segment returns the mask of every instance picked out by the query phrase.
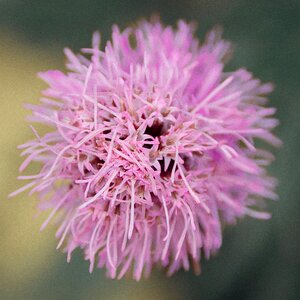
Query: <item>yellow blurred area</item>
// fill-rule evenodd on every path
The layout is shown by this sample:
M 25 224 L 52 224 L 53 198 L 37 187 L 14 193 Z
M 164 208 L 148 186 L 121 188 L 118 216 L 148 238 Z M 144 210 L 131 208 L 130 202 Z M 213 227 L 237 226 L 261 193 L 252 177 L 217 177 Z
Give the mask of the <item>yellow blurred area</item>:
M 39 227 L 42 221 L 41 217 L 36 218 L 35 201 L 24 193 L 12 199 L 8 199 L 7 195 L 25 183 L 17 180 L 18 168 L 22 160 L 17 145 L 33 138 L 33 134 L 24 120 L 28 112 L 22 107 L 24 102 L 37 103 L 39 92 L 42 87 L 42 82 L 35 77 L 37 72 L 54 66 L 54 60 L 46 54 L 42 54 L 39 50 L 21 44 L 16 36 L 12 36 L 7 33 L 0 33 L 0 79 L 1 85 L 0 92 L 1 106 L 0 155 L 1 159 L 0 170 L 1 195 L 0 200 L 0 244 L 0 280 L 6 289 L 12 288 L 17 281 L 19 288 L 31 281 L 45 269 L 44 262 L 47 261 L 47 271 L 55 262 L 55 242 L 53 236 L 53 230 L 48 230 L 42 234 L 39 233 Z M 27 173 L 33 172 L 32 167 Z
M 43 70 L 63 68 L 63 56 L 62 51 L 55 57 L 51 51 L 36 47 L 23 41 L 17 35 L 0 32 L 0 74 L 1 122 L 0 139 L 1 143 L 0 152 L 1 161 L 0 170 L 1 195 L 0 202 L 0 294 L 12 295 L 14 299 L 32 299 L 24 295 L 24 290 L 29 291 L 38 288 L 42 280 L 42 287 L 47 293 L 53 289 L 47 282 L 47 278 L 56 278 L 60 268 L 64 269 L 70 268 L 66 261 L 65 255 L 56 250 L 55 227 L 51 223 L 41 234 L 39 229 L 48 212 L 38 215 L 36 207 L 37 199 L 30 197 L 24 192 L 13 198 L 9 199 L 7 195 L 22 186 L 26 181 L 17 181 L 18 169 L 23 159 L 20 155 L 21 151 L 17 149 L 18 145 L 35 138 L 25 118 L 30 113 L 23 107 L 23 103 L 38 103 L 41 91 L 45 86 L 42 81 L 37 78 L 36 73 Z M 167 287 L 159 283 L 159 279 L 152 275 L 151 279 L 137 283 L 131 280 L 119 281 L 114 281 L 101 277 L 101 286 L 98 277 L 104 272 L 96 269 L 91 276 L 86 269 L 86 274 L 80 274 L 86 278 L 89 284 L 80 289 L 79 299 L 181 299 L 174 289 L 167 291 Z M 36 167 L 29 167 L 25 174 L 36 174 Z M 57 299 L 51 292 L 46 299 Z M 34 125 L 39 132 L 43 132 L 44 128 Z M 115 288 L 121 284 L 122 288 Z M 73 276 L 78 277 L 78 273 Z

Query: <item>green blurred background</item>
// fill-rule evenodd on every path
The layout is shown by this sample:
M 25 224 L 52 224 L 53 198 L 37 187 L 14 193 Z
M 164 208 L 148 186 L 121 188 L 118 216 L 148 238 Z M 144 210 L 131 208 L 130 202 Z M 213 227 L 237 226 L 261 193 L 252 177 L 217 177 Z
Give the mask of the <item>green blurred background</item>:
M 199 299 L 300 299 L 300 207 L 299 203 L 300 187 L 300 167 L 298 154 L 300 150 L 300 1 L 235 0 L 176 0 L 145 1 L 129 0 L 50 0 L 0 0 L 0 86 L 1 111 L 0 152 L 1 156 L 0 171 L 1 190 L 0 205 L 0 299 Z M 247 68 L 264 81 L 273 81 L 276 87 L 269 104 L 278 108 L 277 116 L 282 123 L 276 131 L 285 144 L 282 148 L 276 151 L 277 160 L 269 170 L 281 181 L 278 189 L 280 202 L 269 202 L 269 209 L 274 217 L 268 222 L 246 219 L 239 222 L 238 226 L 226 228 L 224 235 L 224 244 L 219 254 L 207 262 L 202 261 L 202 275 L 196 276 L 191 272 L 180 272 L 170 278 L 166 278 L 162 270 L 156 270 L 149 279 L 136 283 L 129 279 L 119 281 L 106 279 L 103 270 L 96 270 L 91 276 L 88 272 L 88 263 L 83 260 L 80 251 L 76 252 L 70 264 L 67 264 L 65 255 L 55 249 L 54 229 L 50 226 L 40 235 L 39 228 L 46 215 L 36 216 L 35 200 L 24 195 L 7 201 L 7 194 L 21 185 L 16 179 L 18 167 L 21 161 L 17 145 L 33 137 L 24 119 L 28 112 L 21 105 L 25 102 L 37 103 L 40 90 L 45 86 L 35 77 L 38 71 L 63 67 L 64 59 L 61 48 L 68 46 L 76 50 L 90 45 L 91 33 L 97 29 L 102 32 L 104 40 L 109 39 L 111 24 L 118 23 L 122 29 L 143 17 L 149 17 L 154 13 L 159 14 L 165 23 L 175 24 L 178 19 L 195 20 L 199 26 L 198 35 L 202 39 L 205 32 L 218 23 L 224 28 L 224 36 L 235 44 L 235 53 L 227 70 L 243 66 Z

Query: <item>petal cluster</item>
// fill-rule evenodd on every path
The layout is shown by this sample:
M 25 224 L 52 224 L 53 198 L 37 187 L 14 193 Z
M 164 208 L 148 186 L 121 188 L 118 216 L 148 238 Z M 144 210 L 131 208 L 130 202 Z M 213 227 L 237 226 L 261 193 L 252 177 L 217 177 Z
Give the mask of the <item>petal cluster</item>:
M 128 28 L 121 32 L 117 27 L 113 28 L 112 39 L 100 50 L 100 35 L 96 32 L 93 37 L 92 47 L 83 49 L 78 55 L 65 48 L 67 73 L 56 70 L 39 73 L 40 77 L 48 84 L 39 105 L 26 105 L 33 111 L 29 121 L 47 124 L 54 129 L 42 137 L 33 129 L 36 138 L 20 146 L 26 158 L 20 168 L 22 172 L 33 160 L 42 164 L 39 174 L 19 176 L 31 182 L 13 194 L 28 189 L 39 195 L 39 206 L 41 210 L 50 209 L 51 213 L 43 225 L 42 229 L 53 219 L 58 225 L 57 238 L 70 259 L 72 251 L 77 248 L 83 249 L 86 259 L 90 261 L 90 272 L 95 267 L 105 267 L 110 278 L 121 278 L 128 272 L 137 280 L 150 274 L 153 265 L 162 265 L 170 275 L 182 267 L 187 270 L 192 266 L 199 273 L 200 255 L 208 257 L 221 247 L 222 239 L 222 226 L 246 215 L 262 219 L 268 218 L 269 214 L 262 211 L 263 198 L 276 198 L 274 191 L 275 180 L 268 176 L 265 168 L 273 158 L 268 151 L 258 148 L 254 142 L 260 140 L 277 146 L 281 142 L 270 132 L 277 124 L 273 108 L 265 107 L 266 96 L 272 89 L 271 84 L 263 84 L 244 69 L 231 72 L 224 72 L 224 64 L 230 50 L 230 44 L 221 39 L 217 31 L 211 32 L 201 44 L 194 38 L 194 27 L 180 20 L 176 29 L 165 27 L 158 22 L 151 23 L 143 21 L 135 28 Z

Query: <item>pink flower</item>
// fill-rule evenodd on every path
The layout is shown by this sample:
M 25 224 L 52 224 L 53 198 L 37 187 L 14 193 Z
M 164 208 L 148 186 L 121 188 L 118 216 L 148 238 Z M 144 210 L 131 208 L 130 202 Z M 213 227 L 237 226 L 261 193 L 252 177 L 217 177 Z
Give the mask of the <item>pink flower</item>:
M 188 271 L 191 263 L 197 273 L 200 269 L 199 264 L 201 253 L 207 258 L 222 245 L 222 224 L 232 223 L 246 215 L 261 219 L 269 219 L 269 214 L 260 210 L 264 198 L 277 198 L 274 189 L 275 181 L 266 174 L 265 166 L 272 160 L 272 155 L 267 151 L 257 148 L 254 143 L 258 139 L 277 145 L 281 142 L 270 132 L 278 123 L 272 116 L 276 109 L 264 107 L 266 96 L 272 89 L 271 84 L 262 84 L 244 69 L 224 73 L 224 61 L 230 49 L 230 43 L 221 40 L 217 32 L 212 31 L 202 45 L 193 37 L 194 27 L 180 20 L 177 30 L 154 23 L 144 21 L 136 28 L 128 28 L 121 33 L 117 27 L 113 27 L 112 42 L 107 43 L 104 51 L 99 50 L 100 37 L 98 32 L 94 34 L 92 48 L 81 49 L 83 54 L 75 55 L 69 49 L 65 49 L 68 72 L 54 71 L 43 72 L 38 75 L 50 85 L 44 92 L 39 105 L 27 105 L 32 111 L 31 121 L 53 126 L 53 130 L 42 137 L 33 129 L 36 138 L 20 146 L 27 157 L 20 168 L 21 173 L 33 160 L 42 163 L 40 174 L 18 177 L 32 182 L 10 195 L 29 189 L 39 195 L 41 210 L 52 209 L 41 230 L 53 219 L 60 225 L 56 235 L 59 240 L 58 248 L 63 246 L 70 260 L 72 251 L 78 247 L 83 249 L 85 256 L 90 262 L 90 272 L 95 266 L 106 267 L 108 277 L 120 278 L 133 269 L 133 276 L 136 280 L 149 275 L 153 265 L 158 264 L 168 268 L 169 276 L 182 267 Z

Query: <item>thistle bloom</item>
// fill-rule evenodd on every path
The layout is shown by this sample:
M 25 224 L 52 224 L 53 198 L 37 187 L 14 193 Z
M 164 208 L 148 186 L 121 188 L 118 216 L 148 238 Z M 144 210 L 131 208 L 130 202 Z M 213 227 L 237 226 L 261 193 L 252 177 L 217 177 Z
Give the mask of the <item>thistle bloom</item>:
M 39 174 L 18 177 L 32 181 L 11 195 L 16 194 L 26 189 L 38 194 L 40 210 L 51 209 L 51 213 L 43 225 L 42 230 L 53 218 L 58 224 L 58 248 L 63 246 L 70 261 L 72 250 L 78 247 L 83 249 L 86 259 L 90 261 L 90 272 L 95 266 L 106 268 L 108 277 L 119 278 L 132 271 L 134 280 L 149 275 L 153 265 L 157 264 L 167 268 L 169 276 L 182 267 L 187 270 L 192 266 L 198 273 L 201 254 L 207 258 L 222 246 L 222 225 L 232 223 L 246 215 L 261 219 L 269 219 L 269 214 L 262 211 L 263 198 L 276 198 L 274 190 L 275 180 L 267 175 L 265 168 L 273 158 L 268 151 L 257 148 L 254 142 L 259 139 L 275 145 L 281 142 L 270 132 L 278 123 L 273 116 L 275 108 L 265 108 L 266 96 L 272 89 L 271 84 L 263 84 L 244 69 L 224 73 L 224 62 L 230 50 L 230 44 L 222 39 L 216 31 L 211 32 L 204 43 L 200 44 L 193 36 L 194 27 L 180 20 L 177 29 L 143 21 L 135 28 L 128 28 L 121 32 L 117 27 L 113 28 L 112 41 L 107 42 L 104 51 L 99 50 L 100 38 L 99 32 L 94 34 L 91 48 L 82 48 L 82 54 L 75 55 L 69 49 L 65 49 L 68 73 L 52 70 L 38 74 L 49 86 L 43 93 L 40 105 L 26 105 L 32 112 L 29 120 L 52 126 L 53 130 L 41 137 L 32 126 L 36 138 L 20 146 L 26 158 L 20 168 L 21 173 L 33 160 L 42 164 Z

